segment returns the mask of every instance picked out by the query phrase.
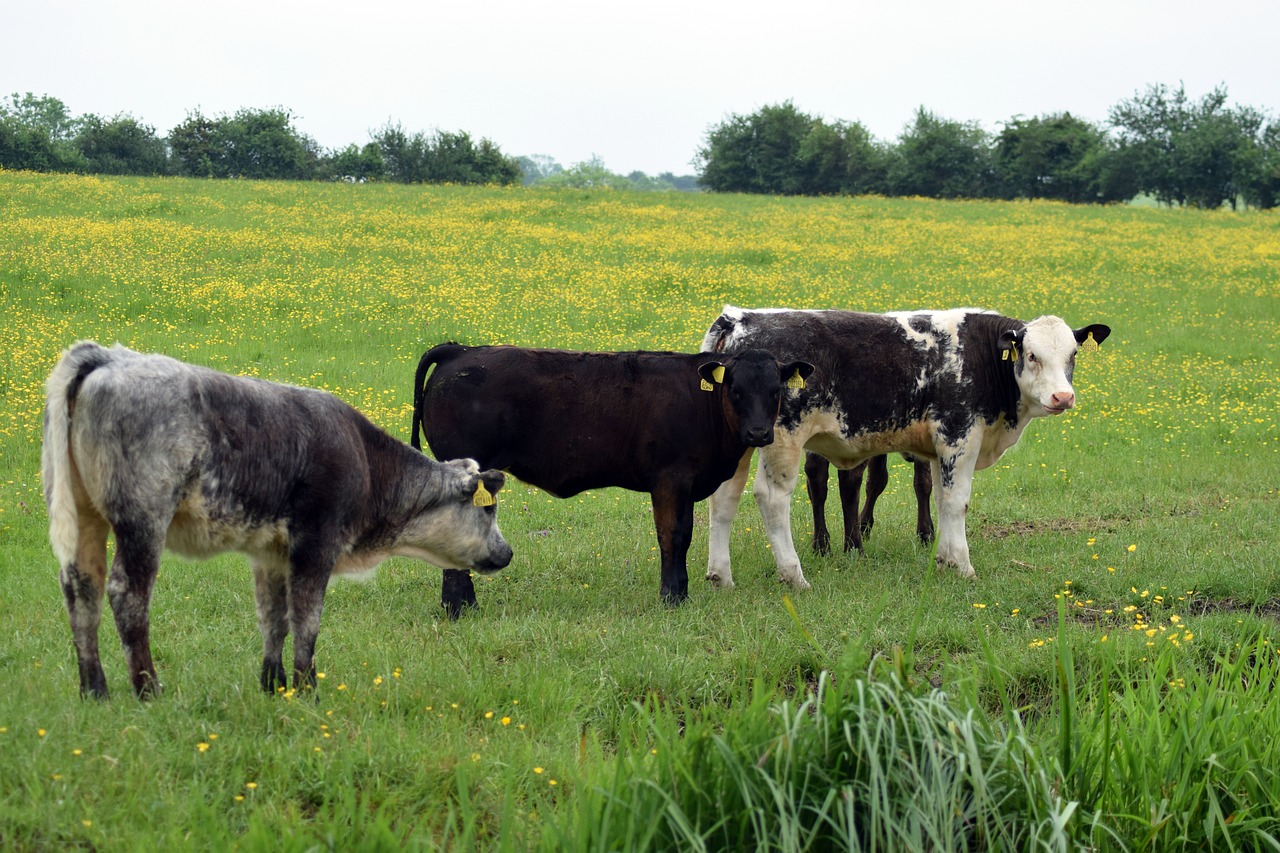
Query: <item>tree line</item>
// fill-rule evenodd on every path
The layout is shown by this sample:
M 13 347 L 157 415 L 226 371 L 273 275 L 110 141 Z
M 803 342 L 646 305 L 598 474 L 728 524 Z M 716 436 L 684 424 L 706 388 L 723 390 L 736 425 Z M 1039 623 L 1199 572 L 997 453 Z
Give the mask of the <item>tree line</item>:
M 474 140 L 467 132 L 409 132 L 396 122 L 370 132 L 370 142 L 327 151 L 297 129 L 287 109 L 246 109 L 212 118 L 196 110 L 164 136 L 130 115 L 74 117 L 57 97 L 13 94 L 0 103 L 0 168 L 133 175 L 480 184 L 531 184 L 582 188 L 669 189 L 801 195 L 870 194 L 948 198 L 1045 198 L 1077 203 L 1117 203 L 1145 193 L 1163 204 L 1211 208 L 1242 203 L 1267 210 L 1280 204 L 1280 121 L 1253 107 L 1230 105 L 1223 85 L 1195 101 L 1182 88 L 1154 85 L 1113 107 L 1103 126 L 1066 113 L 1009 119 L 998 133 L 990 134 L 976 123 L 944 119 L 922 107 L 895 142 L 880 142 L 858 121 L 829 120 L 804 113 L 788 101 L 712 125 L 694 159 L 697 176 L 614 174 L 596 157 L 567 169 L 544 155 L 510 157 L 489 139 Z
M 1280 203 L 1280 122 L 1249 106 L 1229 106 L 1226 87 L 1220 86 L 1196 101 L 1181 87 L 1154 85 L 1113 107 L 1103 127 L 1067 113 L 1008 120 L 999 133 L 989 134 L 975 123 L 947 120 L 921 107 L 895 143 L 879 142 L 859 122 L 829 121 L 803 113 L 790 102 L 764 107 L 749 115 L 734 115 L 710 129 L 696 159 L 702 184 L 712 191 L 803 195 L 862 194 L 948 198 L 1044 198 L 1076 203 L 1118 203 L 1146 193 L 1163 204 L 1214 208 L 1242 203 L 1267 210 Z
M 170 175 L 194 177 L 314 180 L 384 180 L 411 183 L 434 182 L 509 184 L 520 181 L 522 173 L 517 159 L 506 155 L 489 139 L 474 140 L 467 132 L 410 132 L 392 123 L 372 132 L 370 142 L 327 151 L 295 127 L 293 115 L 285 108 L 243 109 L 231 115 L 208 117 L 197 110 L 161 138 L 153 128 L 126 114 L 107 119 L 91 114 L 74 117 L 59 98 L 13 94 L 0 104 L 0 168 L 124 175 Z

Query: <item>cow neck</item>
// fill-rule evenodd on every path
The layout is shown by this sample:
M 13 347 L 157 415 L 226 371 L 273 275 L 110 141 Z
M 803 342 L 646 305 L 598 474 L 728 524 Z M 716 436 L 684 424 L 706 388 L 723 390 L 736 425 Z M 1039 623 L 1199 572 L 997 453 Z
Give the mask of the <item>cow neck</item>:
M 994 314 L 974 314 L 966 318 L 964 329 L 964 370 L 975 377 L 974 388 L 979 391 L 979 398 L 975 400 L 976 408 L 986 420 L 993 422 L 1003 417 L 1011 429 L 1019 422 L 1019 408 L 1021 393 L 1016 377 L 1016 361 L 1003 359 L 1000 349 L 1000 335 L 1007 330 L 1019 331 L 1026 327 L 1022 321 Z

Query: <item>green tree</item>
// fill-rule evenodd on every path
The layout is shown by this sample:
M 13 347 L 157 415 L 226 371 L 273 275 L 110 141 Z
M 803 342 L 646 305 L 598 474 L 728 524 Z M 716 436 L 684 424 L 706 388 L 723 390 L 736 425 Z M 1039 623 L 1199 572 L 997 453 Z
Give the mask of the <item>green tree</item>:
M 505 156 L 495 144 L 484 138 L 477 146 L 466 132 L 443 132 L 430 135 L 420 132 L 408 135 L 398 123 L 388 125 L 373 134 L 373 141 L 380 150 L 388 179 L 405 183 L 445 182 L 468 184 L 510 184 L 520 180 L 520 167 L 515 158 Z
M 1229 201 L 1234 208 L 1238 196 L 1247 195 L 1250 187 L 1257 184 L 1256 170 L 1263 159 L 1257 154 L 1264 122 L 1261 112 L 1247 107 L 1229 108 L 1226 86 L 1218 86 L 1196 102 L 1188 97 L 1183 86 L 1173 89 L 1164 85 L 1155 85 L 1112 108 L 1110 118 L 1122 148 L 1127 150 L 1130 165 L 1136 169 L 1140 190 L 1153 194 L 1161 203 L 1216 208 Z
M 318 157 L 315 143 L 294 129 L 292 113 L 282 108 L 267 109 L 242 109 L 229 119 L 225 119 L 219 136 L 226 149 L 227 170 L 231 176 L 255 179 L 302 179 L 310 177 Z
M 798 155 L 801 144 L 813 121 L 810 117 L 798 111 L 788 100 L 782 104 L 766 106 L 750 116 L 734 115 L 709 131 L 704 147 L 699 151 L 695 163 L 699 167 L 701 183 L 713 191 L 760 193 L 795 193 L 802 192 L 803 178 L 800 173 Z
M 228 147 L 224 130 L 225 119 L 213 119 L 206 117 L 198 110 L 188 114 L 186 119 L 170 131 L 168 141 L 173 160 L 172 167 L 177 174 L 190 177 L 220 178 L 229 176 Z
M 891 192 L 897 195 L 915 195 L 939 198 L 975 198 L 988 197 L 995 194 L 996 184 L 988 135 L 975 123 L 964 123 L 940 118 L 921 107 L 917 111 L 914 121 L 900 137 L 888 170 L 888 181 Z
M 0 102 L 0 167 L 40 171 L 77 171 L 85 169 L 87 164 L 74 142 L 79 125 L 62 101 L 47 95 L 37 96 L 29 92 L 24 95 L 15 93 Z
M 1005 125 L 995 142 L 994 164 L 1002 184 L 1011 194 L 1026 198 L 1045 198 L 1077 203 L 1096 201 L 1102 198 L 1101 165 L 1107 146 L 1105 131 L 1086 121 L 1064 113 L 1029 119 L 1016 117 Z
M 156 175 L 165 174 L 168 166 L 165 142 L 158 138 L 153 127 L 142 124 L 132 117 L 123 115 L 107 120 L 88 114 L 81 121 L 75 143 L 86 160 L 88 171 L 101 174 Z
M 367 181 L 383 179 L 385 172 L 385 167 L 380 147 L 373 141 L 361 147 L 353 143 L 323 159 L 322 165 L 317 171 L 317 177 L 332 180 Z

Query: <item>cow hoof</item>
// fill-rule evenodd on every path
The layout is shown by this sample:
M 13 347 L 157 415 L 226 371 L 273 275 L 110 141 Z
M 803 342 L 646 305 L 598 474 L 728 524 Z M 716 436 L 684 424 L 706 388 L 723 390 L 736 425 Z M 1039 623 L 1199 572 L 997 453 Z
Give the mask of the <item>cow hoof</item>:
M 718 572 L 708 571 L 705 577 L 713 586 L 719 589 L 730 589 L 735 586 L 731 578 L 722 578 Z
M 797 590 L 801 591 L 810 589 L 810 585 L 805 578 L 801 576 L 794 578 L 790 578 L 779 574 L 779 580 Z
M 971 580 L 976 579 L 976 573 L 971 565 L 967 565 L 961 566 L 948 561 L 937 560 L 936 564 L 939 569 L 952 571 L 962 578 Z

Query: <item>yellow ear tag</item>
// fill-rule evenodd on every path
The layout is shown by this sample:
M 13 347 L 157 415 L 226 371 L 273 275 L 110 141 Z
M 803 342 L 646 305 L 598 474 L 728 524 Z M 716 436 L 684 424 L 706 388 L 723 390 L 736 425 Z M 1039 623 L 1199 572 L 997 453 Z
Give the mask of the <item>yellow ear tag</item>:
M 788 388 L 797 389 L 802 389 L 806 387 L 806 383 L 798 368 L 788 380 L 786 384 Z
M 714 386 L 704 378 L 700 380 L 700 387 L 702 391 L 710 392 L 714 390 Z
M 724 380 L 725 368 L 722 364 L 713 369 L 712 373 L 712 377 L 715 383 L 723 383 Z
M 485 487 L 483 481 L 479 481 L 473 498 L 473 505 L 481 507 L 493 506 L 496 502 L 494 497 Z
M 1083 342 L 1082 347 L 1085 351 L 1090 352 L 1096 351 L 1099 347 L 1099 345 L 1095 339 L 1091 330 L 1087 335 L 1086 340 Z
M 1018 354 L 1016 344 L 1011 342 L 1009 349 L 1002 352 L 1002 361 L 1008 360 L 1012 359 L 1015 363 L 1018 359 Z

